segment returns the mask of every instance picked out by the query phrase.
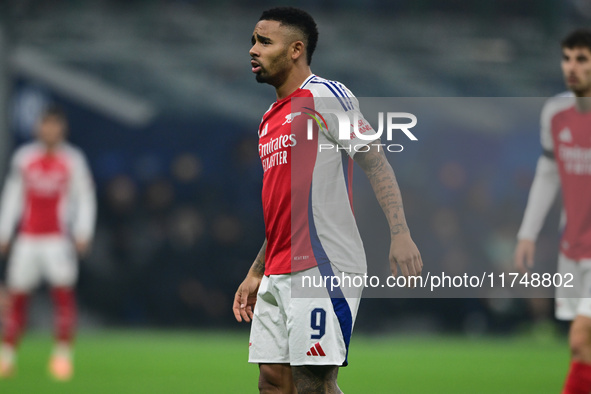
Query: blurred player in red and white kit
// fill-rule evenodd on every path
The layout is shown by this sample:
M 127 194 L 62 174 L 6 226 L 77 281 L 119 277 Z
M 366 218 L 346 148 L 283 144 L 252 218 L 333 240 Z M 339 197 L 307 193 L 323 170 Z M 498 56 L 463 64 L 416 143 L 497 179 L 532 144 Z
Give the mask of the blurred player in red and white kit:
M 37 125 L 37 140 L 21 147 L 13 154 L 10 170 L 4 186 L 0 208 L 0 252 L 5 255 L 10 251 L 6 276 L 6 283 L 9 299 L 0 351 L 0 377 L 8 377 L 14 373 L 17 346 L 25 327 L 28 300 L 31 293 L 44 278 L 49 284 L 54 305 L 55 331 L 55 346 L 49 362 L 49 371 L 58 380 L 68 380 L 72 375 L 72 344 L 75 327 L 76 308 L 74 290 L 78 272 L 76 254 L 82 255 L 87 254 L 94 230 L 96 211 L 96 200 L 92 178 L 83 153 L 77 148 L 66 142 L 67 120 L 64 113 L 59 107 L 51 106 L 43 113 Z
M 536 239 L 546 216 L 559 190 L 562 189 L 564 229 L 561 237 L 558 272 L 562 274 L 572 273 L 575 284 L 574 288 L 557 287 L 555 312 L 558 319 L 572 321 L 569 336 L 571 355 L 570 369 L 563 390 L 563 394 L 591 394 L 591 29 L 579 29 L 568 35 L 562 42 L 562 72 L 570 92 L 550 99 L 543 108 L 541 116 L 541 140 L 543 152 L 538 162 L 522 224 L 518 234 L 518 243 L 515 253 L 515 264 L 519 269 L 524 270 L 533 266 Z
M 390 268 L 395 275 L 399 266 L 404 275 L 420 275 L 423 266 L 420 254 L 410 235 L 405 219 L 400 192 L 392 169 L 379 145 L 379 137 L 359 112 L 358 101 L 343 84 L 315 76 L 309 68 L 318 35 L 316 24 L 311 16 L 302 10 L 289 7 L 280 7 L 263 12 L 253 32 L 250 53 L 252 70 L 258 82 L 272 85 L 276 90 L 277 100 L 264 115 L 259 128 L 259 153 L 264 171 L 262 196 L 266 239 L 248 274 L 235 295 L 233 310 L 237 321 L 252 321 L 248 362 L 259 364 L 259 390 L 263 393 L 338 393 L 337 376 L 339 367 L 347 364 L 348 347 L 362 290 L 341 287 L 320 289 L 319 295 L 305 298 L 293 294 L 292 276 L 299 273 L 324 278 L 363 275 L 366 271 L 365 254 L 352 209 L 352 181 L 353 159 L 365 171 L 387 219 L 390 229 Z M 334 119 L 328 118 L 325 129 L 316 128 L 313 136 L 306 136 L 307 113 L 356 113 L 363 139 L 348 130 L 343 138 Z M 338 146 L 340 149 L 318 149 L 322 146 Z

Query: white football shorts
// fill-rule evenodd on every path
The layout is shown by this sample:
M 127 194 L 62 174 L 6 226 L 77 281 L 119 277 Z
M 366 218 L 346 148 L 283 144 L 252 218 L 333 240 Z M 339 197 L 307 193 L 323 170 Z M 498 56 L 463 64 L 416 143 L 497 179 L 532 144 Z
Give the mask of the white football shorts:
M 560 252 L 558 263 L 558 271 L 563 279 L 571 278 L 571 276 L 566 274 L 572 274 L 572 281 L 570 283 L 574 287 L 567 287 L 561 286 L 556 288 L 555 313 L 556 318 L 560 320 L 572 320 L 578 315 L 586 316 L 591 318 L 591 259 L 585 259 L 578 261 L 571 260 Z
M 314 365 L 330 365 L 343 366 L 347 365 L 348 348 L 363 288 L 349 289 L 344 293 L 339 287 L 322 288 L 313 294 L 323 294 L 314 298 L 292 297 L 292 280 L 297 280 L 294 274 L 264 276 L 260 284 L 252 322 L 249 346 L 249 363 L 285 363 L 293 366 Z M 325 278 L 332 275 L 353 277 L 360 274 L 344 274 L 328 263 L 299 273 L 297 277 L 304 275 L 314 275 Z
M 73 287 L 78 275 L 77 261 L 72 242 L 66 237 L 61 235 L 43 236 L 18 235 L 13 245 L 7 268 L 7 284 L 9 288 L 17 291 L 30 292 L 44 279 L 53 287 Z

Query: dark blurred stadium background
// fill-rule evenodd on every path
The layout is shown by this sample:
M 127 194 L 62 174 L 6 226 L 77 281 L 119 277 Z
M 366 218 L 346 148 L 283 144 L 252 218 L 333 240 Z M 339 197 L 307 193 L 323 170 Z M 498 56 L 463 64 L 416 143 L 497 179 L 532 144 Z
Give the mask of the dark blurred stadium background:
M 82 262 L 79 288 L 82 327 L 237 327 L 229 310 L 234 292 L 264 240 L 260 195 L 262 170 L 257 154 L 256 131 L 260 118 L 274 98 L 273 88 L 257 85 L 249 67 L 250 36 L 261 11 L 285 1 L 159 1 L 3 0 L 0 4 L 0 175 L 4 174 L 12 147 L 30 138 L 35 117 L 49 101 L 64 105 L 70 120 L 71 140 L 87 153 L 97 185 L 99 204 L 98 227 L 92 255 Z M 559 70 L 559 38 L 570 29 L 591 23 L 591 2 L 585 0 L 419 1 L 298 1 L 317 18 L 321 37 L 312 67 L 316 74 L 344 82 L 358 97 L 418 97 L 548 97 L 564 90 Z M 474 123 L 429 138 L 393 159 L 405 201 L 408 219 L 427 268 L 433 263 L 460 272 L 472 262 L 508 270 L 519 225 L 539 150 L 537 115 L 505 132 L 492 132 Z M 503 299 L 367 299 L 362 305 L 358 321 L 359 331 L 404 332 L 503 333 L 518 330 L 538 320 L 552 319 L 552 302 Z M 557 211 L 541 236 L 538 257 L 553 264 L 557 253 Z M 30 318 L 33 326 L 50 326 L 49 299 L 38 297 Z M 380 236 L 360 217 L 361 232 L 367 243 Z M 367 187 L 358 187 L 356 208 L 376 202 L 367 197 Z

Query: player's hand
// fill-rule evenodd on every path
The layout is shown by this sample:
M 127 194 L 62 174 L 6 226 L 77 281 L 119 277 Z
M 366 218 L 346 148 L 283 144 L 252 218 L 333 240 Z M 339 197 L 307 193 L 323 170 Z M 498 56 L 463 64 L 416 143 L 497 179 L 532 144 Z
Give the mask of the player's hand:
M 238 322 L 250 322 L 253 316 L 254 307 L 256 302 L 258 289 L 261 282 L 262 278 L 254 276 L 249 274 L 238 288 L 234 299 L 233 310 L 235 317 Z
M 1 244 L 0 242 L 0 256 L 2 257 L 6 257 L 8 254 L 10 248 L 10 244 L 6 242 L 2 242 Z
M 90 249 L 90 242 L 85 240 L 76 240 L 75 243 L 75 247 L 77 252 L 79 256 L 83 257 L 87 255 L 89 253 Z
M 527 271 L 529 269 L 533 268 L 534 262 L 535 246 L 535 242 L 531 240 L 526 239 L 522 239 L 518 241 L 518 243 L 514 255 L 514 262 L 515 268 L 523 272 Z
M 420 253 L 417 247 L 411 238 L 409 233 L 405 233 L 403 234 L 398 234 L 392 237 L 389 257 L 390 261 L 390 266 L 393 276 L 397 276 L 398 272 L 398 265 L 400 268 L 401 274 L 406 277 L 411 276 L 420 276 L 422 271 L 423 265 Z

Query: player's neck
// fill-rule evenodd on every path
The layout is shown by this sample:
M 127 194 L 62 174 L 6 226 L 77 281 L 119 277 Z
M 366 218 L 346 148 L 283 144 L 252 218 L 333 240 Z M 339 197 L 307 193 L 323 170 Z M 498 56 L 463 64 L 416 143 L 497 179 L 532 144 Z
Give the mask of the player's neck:
M 576 99 L 576 105 L 577 109 L 581 112 L 591 112 L 591 91 L 586 94 L 586 95 L 582 96 L 578 96 Z
M 47 154 L 50 155 L 54 154 L 57 150 L 60 144 L 61 143 L 54 143 L 52 144 L 44 143 L 44 146 Z
M 297 67 L 293 69 L 293 70 L 286 79 L 284 83 L 277 87 L 276 88 L 277 100 L 283 99 L 287 97 L 297 90 L 302 84 L 312 73 L 310 67 L 306 65 L 307 66 L 299 68 Z

